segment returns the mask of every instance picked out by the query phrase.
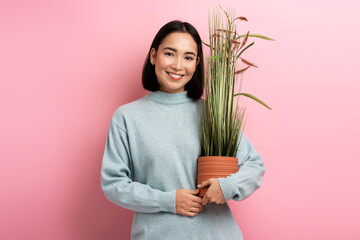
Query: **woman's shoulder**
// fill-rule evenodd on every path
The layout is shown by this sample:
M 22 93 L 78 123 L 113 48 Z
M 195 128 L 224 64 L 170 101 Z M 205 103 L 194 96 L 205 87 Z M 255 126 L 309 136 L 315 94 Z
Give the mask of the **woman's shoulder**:
M 112 116 L 112 121 L 116 122 L 114 123 L 119 123 L 123 122 L 124 118 L 131 115 L 136 115 L 140 112 L 141 112 L 144 107 L 145 104 L 146 106 L 146 100 L 145 102 L 146 96 L 143 97 L 136 100 L 122 105 L 117 108 L 114 112 Z
M 201 99 L 197 99 L 195 102 L 197 106 L 198 111 L 201 112 L 202 112 L 202 111 L 204 107 L 204 99 L 200 98 Z
M 196 100 L 197 105 L 205 106 L 204 105 L 204 99 L 201 98 Z
M 115 110 L 114 114 L 119 113 L 117 114 L 124 113 L 133 111 L 137 111 L 135 110 L 144 103 L 144 99 L 146 96 L 143 97 L 138 99 L 124 104 L 120 106 Z

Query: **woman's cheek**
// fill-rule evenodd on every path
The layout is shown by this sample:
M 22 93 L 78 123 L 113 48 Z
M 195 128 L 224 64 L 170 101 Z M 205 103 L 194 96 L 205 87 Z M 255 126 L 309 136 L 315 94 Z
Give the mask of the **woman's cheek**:
M 191 69 L 190 67 L 191 71 L 191 75 L 192 74 L 196 71 L 196 64 L 192 64 Z

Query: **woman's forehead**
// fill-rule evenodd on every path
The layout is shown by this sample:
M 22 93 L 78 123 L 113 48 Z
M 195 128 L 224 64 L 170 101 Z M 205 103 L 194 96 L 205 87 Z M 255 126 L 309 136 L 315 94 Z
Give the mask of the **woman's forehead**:
M 170 48 L 176 50 L 176 51 L 187 52 L 197 52 L 197 45 L 195 41 L 192 36 L 188 33 L 178 32 L 174 32 L 169 34 L 164 38 L 159 47 L 162 50 L 166 48 Z

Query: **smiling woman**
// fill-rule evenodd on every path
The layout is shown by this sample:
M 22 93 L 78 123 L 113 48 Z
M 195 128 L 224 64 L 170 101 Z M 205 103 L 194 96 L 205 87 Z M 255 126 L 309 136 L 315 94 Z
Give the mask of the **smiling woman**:
M 158 51 L 152 48 L 150 54 L 150 58 L 151 64 L 155 66 L 155 72 L 161 91 L 172 93 L 183 92 L 186 84 L 190 81 L 195 71 L 200 59 L 197 55 L 197 44 L 189 33 L 175 32 L 168 35 L 159 46 Z
M 172 21 L 163 26 L 156 35 L 151 45 L 143 67 L 142 78 L 143 87 L 150 91 L 155 91 L 160 90 L 166 92 L 176 92 L 187 91 L 187 96 L 195 100 L 200 99 L 203 93 L 204 80 L 202 44 L 201 39 L 196 29 L 189 23 L 177 21 Z
M 111 120 L 103 158 L 101 173 L 101 185 L 106 197 L 112 202 L 122 207 L 135 211 L 131 232 L 131 239 L 159 239 L 185 240 L 192 239 L 242 239 L 242 234 L 226 202 L 231 197 L 235 197 L 237 186 L 232 187 L 227 184 L 225 190 L 225 197 L 218 180 L 214 178 L 203 182 L 203 187 L 210 186 L 204 198 L 198 196 L 199 190 L 196 185 L 197 173 L 197 159 L 200 155 L 201 149 L 199 130 L 199 119 L 203 106 L 202 96 L 204 81 L 202 48 L 200 36 L 193 26 L 186 22 L 174 21 L 163 26 L 156 35 L 150 48 L 143 68 L 142 79 L 144 88 L 152 92 L 142 98 L 119 107 L 115 112 Z M 243 159 L 245 157 L 256 162 L 263 162 L 249 143 L 246 143 Z M 255 188 L 244 182 L 247 178 L 241 180 L 247 194 Z

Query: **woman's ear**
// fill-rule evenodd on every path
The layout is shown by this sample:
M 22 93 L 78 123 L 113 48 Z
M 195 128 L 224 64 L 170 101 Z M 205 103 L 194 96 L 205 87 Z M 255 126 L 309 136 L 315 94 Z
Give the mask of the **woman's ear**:
M 150 52 L 150 62 L 153 66 L 155 64 L 156 58 L 156 52 L 155 48 L 152 48 Z
M 197 57 L 197 63 L 196 64 L 198 65 L 200 61 L 200 57 Z

